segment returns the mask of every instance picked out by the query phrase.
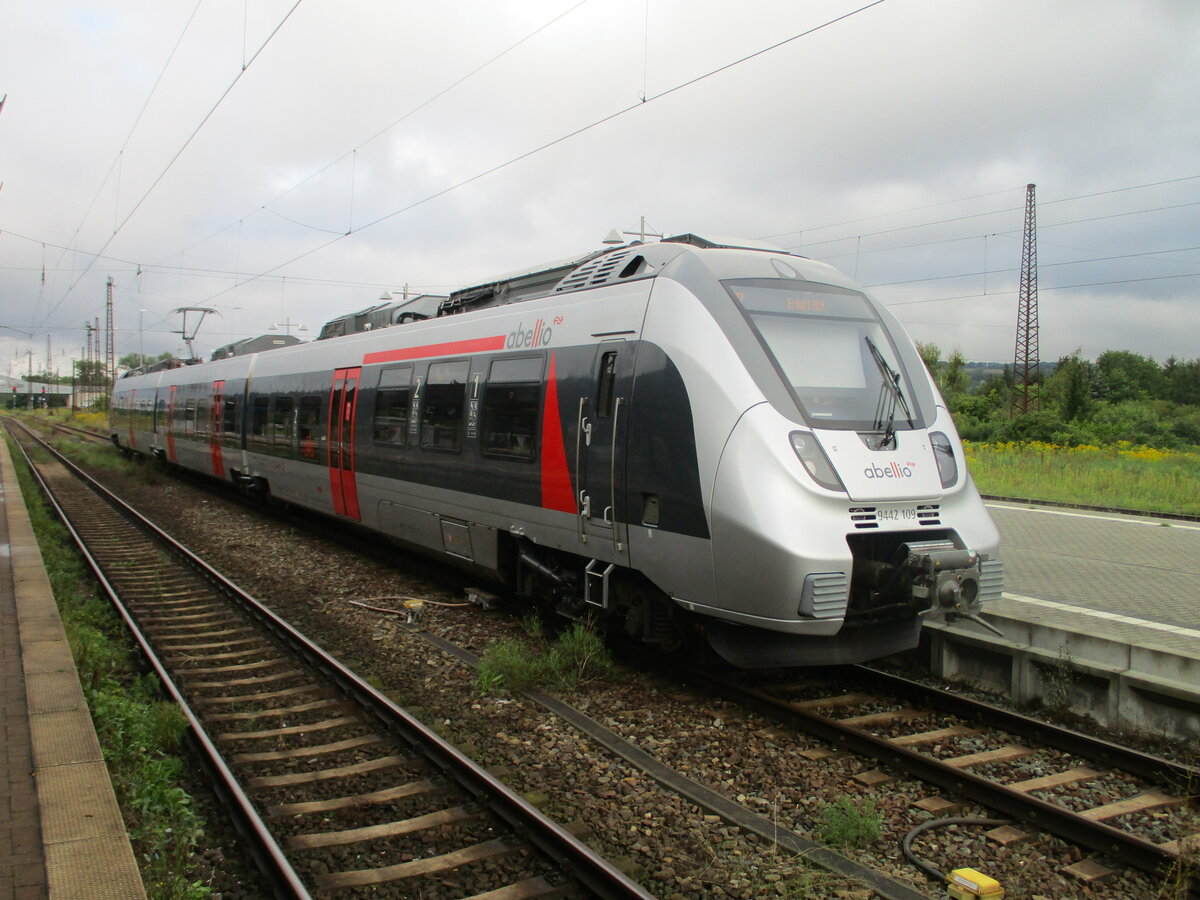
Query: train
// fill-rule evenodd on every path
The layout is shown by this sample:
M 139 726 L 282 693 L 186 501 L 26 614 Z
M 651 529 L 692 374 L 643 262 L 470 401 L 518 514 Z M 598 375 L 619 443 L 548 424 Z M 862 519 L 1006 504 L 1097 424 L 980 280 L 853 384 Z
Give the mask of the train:
M 951 415 L 912 340 L 885 306 L 835 268 L 764 243 L 688 233 L 650 242 L 635 241 L 509 274 L 442 296 L 399 304 L 389 321 L 376 309 L 361 331 L 339 326 L 329 339 L 125 374 L 114 385 L 110 406 L 111 439 L 120 450 L 231 482 L 250 494 L 311 510 L 470 569 L 508 593 L 575 620 L 586 618 L 668 654 L 701 650 L 741 668 L 833 665 L 866 661 L 914 648 L 924 621 L 980 620 L 981 607 L 1002 594 L 999 536 L 972 481 Z

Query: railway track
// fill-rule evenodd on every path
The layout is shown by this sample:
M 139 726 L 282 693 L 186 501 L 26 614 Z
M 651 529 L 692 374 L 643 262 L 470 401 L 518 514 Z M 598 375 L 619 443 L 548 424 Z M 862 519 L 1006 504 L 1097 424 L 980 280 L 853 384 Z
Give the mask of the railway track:
M 887 769 L 899 769 L 946 790 L 949 801 L 931 796 L 928 808 L 936 817 L 952 814 L 952 804 L 967 798 L 1037 830 L 1056 834 L 1075 844 L 1098 851 L 1105 859 L 1159 875 L 1177 860 L 1177 848 L 1138 825 L 1174 820 L 1199 782 L 1195 769 L 1170 763 L 1002 710 L 865 670 L 860 684 L 824 688 L 807 677 L 799 684 L 746 682 L 715 685 L 698 676 L 692 680 L 744 706 L 786 723 L 806 713 L 820 724 L 802 729 L 825 740 L 836 752 L 844 749 L 879 759 Z M 1068 760 L 1046 759 L 1045 747 L 1058 747 Z M 1021 836 L 1011 831 L 996 834 L 995 841 L 1021 841 Z M 1095 864 L 1083 866 L 1085 877 L 1104 874 Z M 768 706 L 762 697 L 748 702 L 743 695 L 762 694 L 777 701 Z M 1091 800 L 1106 790 L 1112 795 L 1103 803 Z M 868 778 L 882 787 L 886 772 Z M 1037 769 L 1037 776 L 1021 777 L 1024 769 Z M 914 755 L 890 754 L 897 747 Z M 886 745 L 878 754 L 872 741 Z M 1200 896 L 1193 880 L 1191 896 Z M 1075 790 L 1085 784 L 1099 789 Z M 736 821 L 736 809 L 726 816 Z M 1128 775 L 1112 775 L 1117 768 Z M 798 845 L 797 852 L 813 852 Z
M 836 749 L 813 751 L 813 760 L 843 750 L 868 757 L 946 791 L 955 799 L 931 796 L 921 806 L 935 816 L 953 816 L 961 800 L 973 801 L 1016 821 L 988 834 L 998 844 L 1018 843 L 1028 837 L 1016 824 L 1050 833 L 1130 867 L 1162 878 L 1180 864 L 1180 839 L 1160 840 L 1162 832 L 1183 833 L 1189 844 L 1200 839 L 1200 824 L 1188 809 L 1200 785 L 1200 768 L 1175 763 L 972 699 L 872 669 L 854 667 L 855 689 L 847 690 L 843 675 L 832 688 L 812 679 L 773 681 L 751 673 L 721 678 L 698 672 L 689 673 L 688 680 L 773 720 L 821 739 Z M 1095 860 L 1084 860 L 1072 874 L 1085 881 L 1106 876 L 1106 866 Z M 886 770 L 876 769 L 857 776 L 865 787 L 880 788 L 893 778 Z M 1189 896 L 1200 897 L 1200 878 L 1192 875 Z
M 67 435 L 93 443 L 103 444 L 107 444 L 111 443 L 109 438 L 105 435 L 86 429 L 50 420 L 45 423 L 50 429 Z
M 29 433 L 9 426 L 23 448 L 35 441 L 55 459 L 30 465 L 165 686 L 183 707 L 206 767 L 280 896 L 355 895 L 512 900 L 539 897 L 649 898 L 646 892 L 427 728 Z

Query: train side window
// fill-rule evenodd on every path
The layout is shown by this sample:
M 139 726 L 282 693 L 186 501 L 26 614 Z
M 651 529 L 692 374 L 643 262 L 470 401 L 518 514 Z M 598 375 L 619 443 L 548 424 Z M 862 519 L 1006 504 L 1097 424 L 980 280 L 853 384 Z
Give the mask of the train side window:
M 176 415 L 181 419 L 177 424 L 176 433 L 182 434 L 186 437 L 194 436 L 195 428 L 196 412 L 194 400 L 190 399 L 183 405 L 177 403 L 176 410 Z
M 211 402 L 207 397 L 197 400 L 195 408 L 194 431 L 195 435 L 199 437 L 205 437 L 208 435 L 209 417 L 209 413 Z
M 323 436 L 321 413 L 322 398 L 318 396 L 307 396 L 300 399 L 299 413 L 297 419 L 297 435 L 301 457 L 308 460 L 316 461 L 323 441 Z
M 462 427 L 470 362 L 466 360 L 431 364 L 424 389 L 424 400 L 421 412 L 420 446 L 424 449 L 447 452 L 460 452 L 462 445 Z
M 481 453 L 486 456 L 518 460 L 534 460 L 537 452 L 537 431 L 543 362 L 543 357 L 493 360 L 484 393 L 481 435 Z
M 407 442 L 412 389 L 413 365 L 385 369 L 381 371 L 375 404 L 372 428 L 374 442 L 395 447 L 404 447 Z
M 263 450 L 268 446 L 269 396 L 259 396 L 254 398 L 251 406 L 249 436 L 251 445 L 258 449 Z
M 221 431 L 224 445 L 237 447 L 240 443 L 240 436 L 238 427 L 240 403 L 240 398 L 235 396 L 231 398 L 225 398 L 222 405 Z
M 295 405 L 293 398 L 289 396 L 280 396 L 274 398 L 270 414 L 269 431 L 269 440 L 276 455 L 290 456 L 293 454 L 294 428 L 295 419 L 294 415 Z
M 612 416 L 614 405 L 617 353 L 616 351 L 609 351 L 602 354 L 599 370 L 599 376 L 597 394 L 596 416 L 600 418 L 608 418 Z

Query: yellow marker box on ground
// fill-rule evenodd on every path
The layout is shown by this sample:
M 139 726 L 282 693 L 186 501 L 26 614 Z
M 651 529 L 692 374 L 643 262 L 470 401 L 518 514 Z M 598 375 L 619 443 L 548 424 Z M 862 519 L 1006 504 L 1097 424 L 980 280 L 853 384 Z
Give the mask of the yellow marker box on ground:
M 986 898 L 986 900 L 999 900 L 1004 897 L 1004 890 L 998 881 L 971 868 L 960 868 L 951 872 L 948 880 L 947 889 L 950 896 L 956 900 L 976 900 L 976 898 Z

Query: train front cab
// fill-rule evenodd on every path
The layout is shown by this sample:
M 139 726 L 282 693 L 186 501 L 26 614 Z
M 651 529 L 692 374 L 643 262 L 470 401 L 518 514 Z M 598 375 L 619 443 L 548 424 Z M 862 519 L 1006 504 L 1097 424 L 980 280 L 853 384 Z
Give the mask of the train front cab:
M 961 443 L 916 350 L 895 319 L 835 270 L 817 263 L 769 254 L 718 251 L 678 257 L 655 288 L 646 332 L 648 339 L 669 333 L 666 320 L 652 329 L 656 304 L 676 321 L 689 321 L 686 338 L 669 342 L 668 349 L 684 371 L 696 418 L 696 442 L 712 533 L 712 585 L 704 584 L 702 565 L 693 567 L 695 583 L 667 590 L 685 608 L 712 618 L 705 631 L 720 655 L 740 666 L 813 665 L 863 661 L 915 646 L 925 613 L 976 616 L 982 600 L 1000 595 L 998 536 L 966 472 Z M 684 312 L 690 294 L 704 309 Z M 638 552 L 638 563 L 652 569 L 655 561 Z M 686 577 L 665 573 L 664 587 Z

